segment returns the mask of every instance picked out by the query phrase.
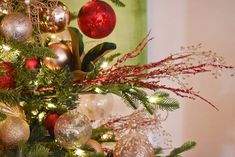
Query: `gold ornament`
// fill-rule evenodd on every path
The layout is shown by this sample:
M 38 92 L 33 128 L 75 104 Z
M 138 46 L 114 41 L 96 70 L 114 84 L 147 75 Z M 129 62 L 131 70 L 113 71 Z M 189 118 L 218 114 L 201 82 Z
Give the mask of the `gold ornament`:
M 0 122 L 0 144 L 8 149 L 14 149 L 19 143 L 23 142 L 27 142 L 27 141 L 29 138 L 30 134 L 30 130 L 29 126 L 27 122 L 21 118 L 12 116 L 6 116 L 8 117 L 4 120 Z
M 89 139 L 86 144 L 86 145 L 91 147 L 91 148 L 95 149 L 97 153 L 99 153 L 103 154 L 104 152 L 102 148 L 101 144 L 94 140 L 90 139 Z
M 129 134 L 122 137 L 117 143 L 114 150 L 113 155 L 115 157 L 154 157 L 154 149 L 153 147 L 145 136 L 141 134 L 137 133 L 130 132 Z
M 20 13 L 12 13 L 7 15 L 3 18 L 3 19 L 1 23 L 1 31 L 5 38 L 13 40 L 20 42 L 23 42 L 29 39 L 32 35 L 33 28 L 32 27 L 32 23 L 29 18 L 25 15 Z
M 72 53 L 70 49 L 67 45 L 60 43 L 55 43 L 50 45 L 49 46 L 49 47 L 54 54 L 57 55 L 57 58 L 52 58 L 48 57 L 44 58 L 43 63 L 44 61 L 44 63 L 48 68 L 52 70 L 56 70 L 60 69 L 66 65 L 71 64 L 72 57 Z
M 57 6 L 51 9 L 52 8 L 44 8 L 40 9 L 39 17 L 40 19 L 39 25 L 40 23 L 40 29 L 46 32 L 54 33 L 58 33 L 64 31 L 66 27 L 70 22 L 70 14 L 69 10 L 62 2 L 58 2 Z

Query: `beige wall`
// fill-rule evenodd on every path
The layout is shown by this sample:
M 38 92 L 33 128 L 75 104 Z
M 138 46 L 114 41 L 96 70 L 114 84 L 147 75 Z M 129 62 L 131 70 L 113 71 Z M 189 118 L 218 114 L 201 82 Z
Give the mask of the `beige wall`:
M 235 0 L 148 0 L 148 28 L 152 30 L 152 35 L 156 38 L 149 46 L 149 61 L 157 60 L 179 50 L 180 46 L 186 46 L 194 44 L 202 43 L 205 50 L 212 50 L 225 57 L 228 63 L 235 65 Z M 224 72 L 222 77 L 216 80 L 210 77 L 204 75 L 191 80 L 190 83 L 206 97 L 214 103 L 220 108 L 219 113 L 205 103 L 199 100 L 195 101 L 181 100 L 182 108 L 176 112 L 172 113 L 165 124 L 165 128 L 172 134 L 175 145 L 179 145 L 185 141 L 190 139 L 198 141 L 198 146 L 192 151 L 183 156 L 190 157 L 235 157 L 235 78 L 231 78 L 228 73 Z

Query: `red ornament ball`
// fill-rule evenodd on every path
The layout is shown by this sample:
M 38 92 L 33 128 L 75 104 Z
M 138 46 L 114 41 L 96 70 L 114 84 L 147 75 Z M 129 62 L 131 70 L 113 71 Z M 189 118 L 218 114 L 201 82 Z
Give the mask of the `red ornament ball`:
M 28 69 L 34 70 L 38 68 L 39 68 L 40 64 L 40 62 L 38 58 L 34 57 L 33 58 L 27 59 L 25 61 L 25 67 Z
M 78 16 L 78 23 L 79 27 L 84 34 L 91 38 L 98 39 L 103 38 L 109 35 L 114 30 L 116 23 L 116 17 L 115 13 L 113 9 L 110 5 L 103 1 L 97 0 L 91 0 L 83 6 L 80 10 Z
M 54 127 L 57 120 L 60 116 L 59 114 L 55 113 L 48 113 L 46 116 L 44 123 L 45 128 L 46 128 L 51 136 L 54 137 Z
M 3 89 L 10 89 L 14 88 L 15 84 L 14 79 L 14 66 L 9 62 L 4 62 L 0 63 L 0 88 Z

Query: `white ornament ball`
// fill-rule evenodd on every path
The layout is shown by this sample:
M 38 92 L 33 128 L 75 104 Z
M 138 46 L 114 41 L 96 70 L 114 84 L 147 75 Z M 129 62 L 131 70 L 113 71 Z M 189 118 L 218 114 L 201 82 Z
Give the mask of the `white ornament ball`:
M 92 128 L 89 119 L 84 115 L 80 113 L 76 110 L 72 110 L 60 116 L 58 120 L 56 122 L 54 130 L 55 137 L 58 143 L 62 146 L 67 149 L 75 149 L 82 146 L 83 145 L 89 140 L 92 133 Z
M 5 38 L 20 42 L 24 42 L 29 39 L 32 35 L 32 33 L 33 29 L 31 20 L 26 15 L 19 13 L 11 13 L 7 15 L 6 15 L 3 19 L 1 23 L 1 31 Z
M 80 111 L 86 115 L 90 120 L 99 120 L 108 116 L 109 116 L 113 108 L 114 99 L 113 98 L 112 94 L 103 95 L 101 94 L 86 94 L 84 95 L 80 95 L 80 102 L 79 107 Z

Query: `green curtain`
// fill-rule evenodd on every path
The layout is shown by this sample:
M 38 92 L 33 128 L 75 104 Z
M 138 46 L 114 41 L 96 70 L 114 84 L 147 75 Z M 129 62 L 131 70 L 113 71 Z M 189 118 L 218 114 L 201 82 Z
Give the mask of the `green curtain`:
M 110 0 L 106 0 L 107 3 L 111 4 L 115 11 L 117 16 L 117 23 L 116 27 L 114 31 L 111 35 L 106 38 L 105 38 L 100 41 L 107 41 L 116 43 L 118 48 L 117 48 L 116 52 L 122 53 L 126 53 L 131 51 L 141 40 L 146 34 L 147 32 L 147 27 L 146 6 L 146 0 L 128 0 L 123 2 L 127 5 L 124 8 L 120 7 L 116 7 Z M 69 8 L 72 12 L 74 12 L 78 13 L 79 9 L 89 0 L 62 0 Z M 147 62 L 147 56 L 146 52 L 137 58 L 130 61 L 129 63 L 134 64 L 143 64 Z M 72 26 L 76 26 L 77 28 L 77 22 L 75 19 L 71 24 Z M 90 41 L 93 39 L 86 38 L 85 36 L 85 41 Z

